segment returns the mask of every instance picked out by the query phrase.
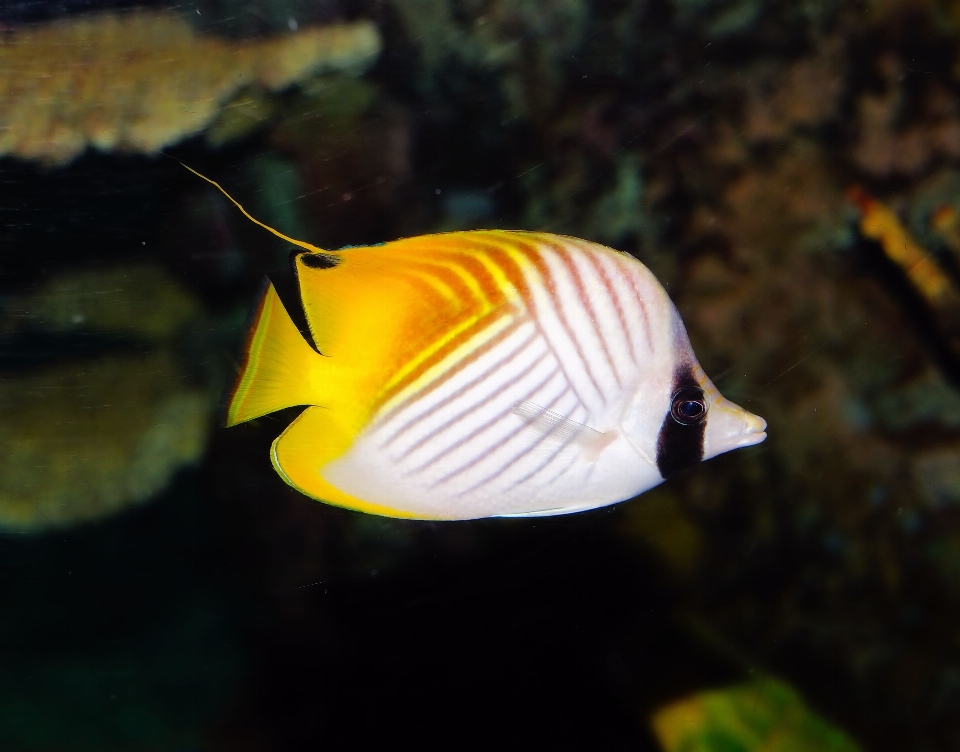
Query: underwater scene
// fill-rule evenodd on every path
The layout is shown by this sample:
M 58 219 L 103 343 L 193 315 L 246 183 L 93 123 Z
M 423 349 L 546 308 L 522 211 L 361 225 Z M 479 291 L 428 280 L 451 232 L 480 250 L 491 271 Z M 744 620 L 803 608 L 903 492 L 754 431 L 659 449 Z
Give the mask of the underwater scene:
M 0 748 L 6 752 L 230 751 L 490 748 L 654 752 L 944 752 L 960 749 L 960 3 L 955 0 L 344 0 L 7 0 L 0 4 Z

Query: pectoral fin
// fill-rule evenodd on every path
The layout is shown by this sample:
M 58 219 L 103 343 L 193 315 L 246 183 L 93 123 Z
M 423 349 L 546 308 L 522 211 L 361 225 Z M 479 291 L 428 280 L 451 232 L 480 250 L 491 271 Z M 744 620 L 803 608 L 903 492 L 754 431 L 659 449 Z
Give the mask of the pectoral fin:
M 618 435 L 616 431 L 602 432 L 529 401 L 516 403 L 512 412 L 523 420 L 529 429 L 539 434 L 542 441 L 553 444 L 560 444 L 584 451 L 587 462 L 595 462 L 606 447 L 615 441 Z

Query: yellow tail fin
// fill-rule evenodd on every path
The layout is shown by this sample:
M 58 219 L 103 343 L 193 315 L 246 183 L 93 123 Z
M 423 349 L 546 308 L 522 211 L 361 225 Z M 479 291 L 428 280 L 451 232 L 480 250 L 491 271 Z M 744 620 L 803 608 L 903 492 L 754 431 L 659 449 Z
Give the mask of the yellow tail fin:
M 227 396 L 224 422 L 227 427 L 288 407 L 319 404 L 319 374 L 324 368 L 324 357 L 311 348 L 294 324 L 271 283 L 265 280 L 265 287 L 253 316 L 243 354 L 243 360 L 237 380 Z

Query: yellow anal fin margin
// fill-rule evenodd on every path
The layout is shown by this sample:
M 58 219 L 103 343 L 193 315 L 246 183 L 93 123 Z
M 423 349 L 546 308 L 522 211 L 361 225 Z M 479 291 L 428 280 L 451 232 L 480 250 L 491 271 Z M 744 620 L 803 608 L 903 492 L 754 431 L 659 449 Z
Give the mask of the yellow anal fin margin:
M 355 438 L 351 431 L 338 424 L 332 412 L 321 407 L 308 407 L 274 442 L 271 449 L 271 458 L 274 468 L 287 484 L 304 494 L 318 501 L 374 515 L 397 518 L 416 518 L 413 513 L 362 500 L 335 487 L 323 477 L 322 470 L 331 462 L 344 454 L 351 446 Z

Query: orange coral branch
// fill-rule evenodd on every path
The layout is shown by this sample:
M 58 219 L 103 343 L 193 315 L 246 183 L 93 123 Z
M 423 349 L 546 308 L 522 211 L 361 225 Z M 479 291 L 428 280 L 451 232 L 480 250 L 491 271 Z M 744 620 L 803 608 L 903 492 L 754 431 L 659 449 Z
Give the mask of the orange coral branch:
M 935 308 L 939 308 L 949 299 L 955 298 L 957 294 L 949 278 L 927 251 L 912 239 L 894 212 L 858 187 L 851 187 L 847 192 L 848 199 L 859 207 L 861 212 L 860 231 L 864 237 L 880 242 L 885 255 L 902 269 L 918 292 Z

